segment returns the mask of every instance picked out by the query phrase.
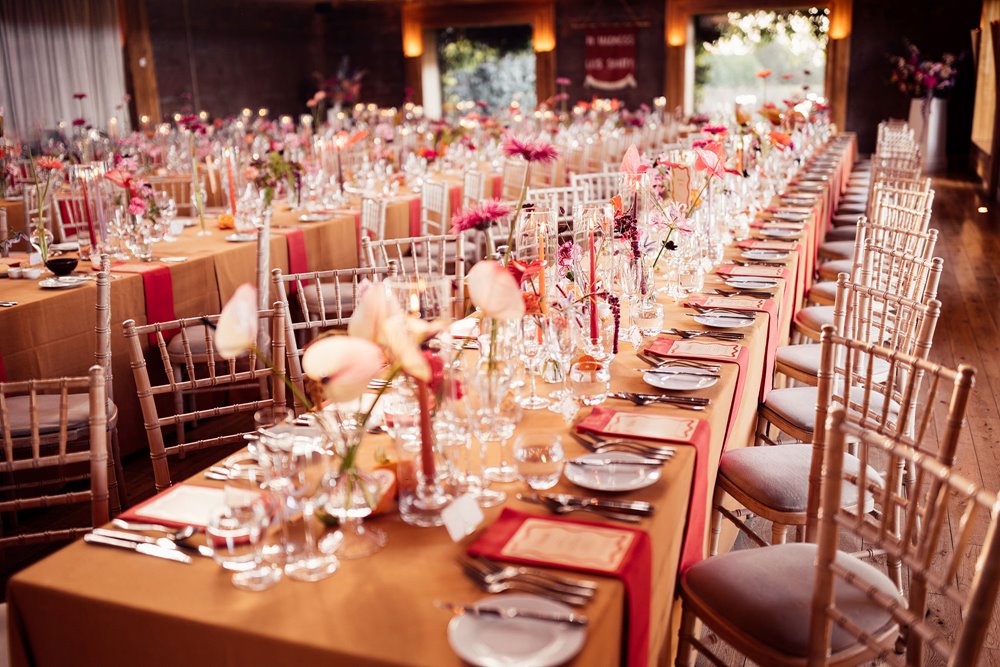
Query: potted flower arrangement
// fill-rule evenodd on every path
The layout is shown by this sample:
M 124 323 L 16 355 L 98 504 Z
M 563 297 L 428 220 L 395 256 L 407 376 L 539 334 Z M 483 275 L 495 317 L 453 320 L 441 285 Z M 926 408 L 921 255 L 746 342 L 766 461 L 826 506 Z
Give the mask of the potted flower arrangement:
M 933 170 L 945 166 L 946 155 L 947 93 L 954 88 L 958 71 L 957 64 L 958 59 L 954 54 L 944 53 L 939 61 L 924 57 L 915 45 L 908 44 L 907 53 L 902 56 L 892 56 L 891 61 L 893 68 L 889 82 L 910 99 L 909 125 L 914 131 L 920 145 L 925 168 Z

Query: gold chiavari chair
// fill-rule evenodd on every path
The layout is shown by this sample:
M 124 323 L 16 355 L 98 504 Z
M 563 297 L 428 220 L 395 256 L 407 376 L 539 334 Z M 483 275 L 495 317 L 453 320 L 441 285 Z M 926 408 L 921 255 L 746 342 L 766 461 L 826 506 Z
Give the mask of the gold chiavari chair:
M 87 229 L 84 208 L 84 200 L 81 195 L 63 194 L 54 194 L 52 209 L 54 213 L 53 231 L 55 240 L 60 243 L 75 239 L 82 238 L 87 234 Z
M 570 178 L 571 186 L 582 191 L 583 202 L 591 202 L 606 203 L 621 190 L 622 173 L 617 172 L 599 172 L 601 173 L 572 174 Z
M 271 310 L 257 312 L 261 329 L 270 332 L 270 368 L 252 349 L 245 357 L 227 360 L 217 356 L 214 344 L 214 327 L 220 316 L 197 317 L 139 326 L 132 320 L 124 321 L 123 326 L 148 440 L 156 489 L 160 491 L 171 485 L 168 457 L 202 449 L 241 442 L 246 433 L 252 432 L 253 428 L 241 428 L 235 433 L 168 445 L 163 431 L 165 427 L 179 427 L 187 423 L 219 417 L 252 414 L 259 409 L 285 406 L 285 384 L 275 376 L 285 372 L 285 333 L 287 325 L 283 302 L 276 302 Z M 266 387 L 258 399 L 232 400 L 223 405 L 199 410 L 175 409 L 173 414 L 162 416 L 156 398 L 160 396 L 209 391 L 227 391 L 257 384 Z M 153 385 L 140 340 L 152 334 L 166 382 Z M 176 331 L 174 338 L 180 339 L 184 357 L 185 379 L 174 376 L 174 364 L 163 332 Z M 202 336 L 199 347 L 205 352 L 195 353 L 189 330 L 195 327 Z
M 899 230 L 927 231 L 930 221 L 934 194 L 933 190 L 920 192 L 877 186 L 874 196 L 875 203 L 871 220 L 876 224 Z M 827 240 L 820 244 L 818 251 L 821 262 L 839 259 L 851 259 L 854 248 L 854 237 L 840 240 Z M 820 270 L 822 274 L 822 264 Z
M 556 219 L 561 231 L 569 230 L 572 223 L 574 205 L 583 202 L 582 190 L 578 186 L 570 185 L 569 186 L 542 188 L 529 188 L 526 197 L 526 201 L 534 204 L 536 208 L 556 211 Z
M 421 216 L 420 227 L 422 236 L 445 233 L 450 226 L 449 203 L 449 184 L 445 182 L 426 181 L 423 187 L 421 199 Z
M 849 297 L 861 300 L 856 307 L 872 315 L 875 303 L 898 310 L 899 328 L 916 335 L 900 334 L 895 342 L 902 343 L 905 337 L 908 344 L 897 348 L 878 346 L 878 353 L 856 354 L 856 350 L 872 343 L 834 336 L 835 326 L 824 327 L 817 386 L 772 390 L 758 412 L 758 441 L 770 445 L 731 450 L 721 456 L 713 506 L 711 553 L 716 553 L 722 516 L 734 521 L 744 533 L 753 534 L 738 515 L 724 508 L 722 499 L 728 495 L 752 513 L 772 523 L 772 544 L 783 543 L 789 526 L 807 526 L 809 515 L 806 502 L 812 485 L 818 478 L 810 472 L 820 459 L 824 433 L 822 425 L 831 404 L 849 405 L 851 419 L 887 432 L 901 431 L 909 436 L 916 429 L 918 408 L 925 373 L 930 394 L 935 394 L 944 373 L 944 382 L 952 381 L 955 400 L 963 406 L 972 380 L 925 363 L 941 309 L 937 300 L 924 305 L 911 300 L 869 290 L 851 291 Z M 798 443 L 776 444 L 767 436 L 767 426 L 773 424 L 800 442 L 812 442 L 812 449 Z M 933 402 L 924 402 L 925 420 L 932 413 Z M 900 489 L 912 482 L 899 477 Z
M 501 179 L 501 199 L 514 201 L 519 200 L 527 185 L 528 170 L 528 166 L 526 162 L 519 158 L 511 158 L 504 161 Z
M 492 192 L 488 197 L 487 190 L 488 181 L 486 173 L 476 168 L 465 170 L 463 177 L 463 208 L 469 208 L 478 204 L 485 199 L 491 198 Z
M 682 575 L 681 591 L 683 610 L 677 665 L 689 665 L 691 648 L 719 660 L 693 633 L 699 618 L 723 640 L 756 663 L 770 665 L 858 665 L 877 660 L 880 665 L 923 665 L 932 650 L 940 664 L 962 667 L 978 664 L 1000 585 L 1000 506 L 997 496 L 953 471 L 951 464 L 929 454 L 898 433 L 887 434 L 852 421 L 843 407 L 832 408 L 826 428 L 821 497 L 817 497 L 817 544 L 787 544 L 731 553 L 698 563 Z M 860 471 L 876 457 L 887 461 L 890 471 L 912 466 L 919 482 L 918 492 L 906 497 L 896 494 L 893 484 L 882 484 L 845 466 L 848 446 L 857 450 Z M 848 538 L 885 552 L 909 568 L 911 584 L 905 595 L 881 572 L 839 547 Z M 932 606 L 957 608 L 958 627 L 940 622 L 937 614 L 928 614 Z M 864 510 L 866 496 L 890 510 L 877 517 Z M 956 439 L 962 423 L 952 406 L 948 422 Z M 888 516 L 899 516 L 899 522 L 886 521 Z
M 0 513 L 16 516 L 18 512 L 83 503 L 90 503 L 90 517 L 88 526 L 30 531 L 11 530 L 11 521 L 0 538 L 0 549 L 40 543 L 72 540 L 109 520 L 109 506 L 105 380 L 104 369 L 96 365 L 90 368 L 88 376 L 0 383 L 0 441 L 3 445 L 3 458 L 0 462 Z M 24 398 L 29 409 L 13 409 L 12 402 Z M 57 424 L 53 433 L 45 427 L 53 418 Z M 89 479 L 89 489 L 79 490 L 80 482 Z M 49 398 L 55 399 L 55 412 L 43 406 L 50 405 Z M 87 442 L 85 447 L 71 447 L 78 442 Z
M 899 191 L 901 197 L 907 198 L 909 193 L 920 195 L 930 191 L 932 182 L 929 177 L 917 178 L 893 178 L 883 174 L 875 187 L 889 188 Z M 855 224 L 860 216 L 854 214 L 853 218 L 841 218 L 841 224 L 828 230 L 824 237 L 824 241 L 853 240 L 855 236 Z M 909 205 L 905 200 L 897 203 Z M 867 192 L 868 185 L 866 183 L 865 187 Z
M 362 197 L 361 214 L 361 232 L 363 236 L 375 240 L 379 240 L 384 239 L 387 216 L 387 202 L 384 198 L 372 197 Z
M 167 193 L 175 202 L 179 213 L 181 212 L 190 217 L 197 216 L 192 198 L 191 179 L 181 176 L 151 176 L 146 180 L 155 191 Z
M 465 311 L 466 241 L 465 236 L 461 234 L 408 237 L 378 241 L 362 240 L 361 256 L 365 268 L 388 268 L 393 262 L 400 276 L 426 277 L 443 276 L 449 277 L 453 282 L 455 317 L 463 317 Z
M 925 259 L 928 244 L 936 242 L 937 234 L 919 235 L 917 241 L 922 244 L 916 248 L 922 253 L 916 256 L 899 250 L 885 248 L 887 244 L 872 238 L 865 238 L 860 271 L 856 271 L 853 279 L 860 284 L 891 293 L 921 301 L 936 297 L 943 263 L 942 258 Z M 793 342 L 800 343 L 805 339 L 818 340 L 822 325 L 833 322 L 833 307 L 820 305 L 805 307 L 795 313 L 793 320 L 794 327 Z M 899 237 L 912 236 L 909 232 L 899 232 Z
M 396 270 L 396 262 L 390 262 L 390 267 L 341 269 L 284 275 L 278 267 L 272 271 L 272 280 L 277 292 L 279 301 L 284 303 L 287 323 L 286 346 L 288 376 L 300 389 L 304 388 L 301 361 L 304 346 L 323 330 L 346 327 L 355 309 L 362 286 L 366 281 L 374 283 L 394 274 Z M 294 398 L 296 411 L 304 408 Z M 290 292 L 294 300 L 289 299 Z

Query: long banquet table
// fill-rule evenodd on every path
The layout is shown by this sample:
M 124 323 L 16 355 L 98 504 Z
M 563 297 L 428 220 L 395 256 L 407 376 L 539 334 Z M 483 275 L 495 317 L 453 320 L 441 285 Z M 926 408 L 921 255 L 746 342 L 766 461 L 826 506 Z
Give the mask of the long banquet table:
M 185 566 L 76 542 L 13 577 L 7 593 L 12 665 L 117 664 L 169 665 L 193 657 L 206 664 L 461 665 L 448 644 L 446 630 L 450 615 L 433 607 L 434 600 L 471 601 L 484 596 L 462 573 L 456 561 L 475 536 L 454 544 L 444 530 L 409 527 L 393 513 L 370 520 L 388 533 L 388 546 L 370 558 L 344 562 L 334 577 L 314 585 L 285 581 L 265 593 L 245 593 L 232 587 L 228 575 L 207 558 Z M 741 367 L 734 363 L 722 363 L 720 383 L 697 393 L 712 400 L 702 414 L 656 404 L 641 408 L 643 413 L 705 418 L 711 433 L 706 450 L 680 444 L 658 482 L 627 497 L 652 502 L 657 511 L 638 526 L 651 537 L 652 557 L 649 664 L 665 664 L 671 659 L 676 618 L 674 593 L 684 544 L 692 540 L 702 557 L 708 530 L 690 531 L 687 516 L 708 516 L 718 460 L 724 448 L 744 447 L 752 442 L 760 387 L 771 372 L 768 348 L 786 339 L 789 322 L 811 278 L 798 269 L 811 261 L 840 189 L 840 177 L 834 177 L 816 207 L 802 245 L 788 257 L 788 273 L 774 293 L 779 327 L 771 328 L 768 313 L 743 330 L 748 357 L 741 397 L 734 401 Z M 575 666 L 620 664 L 627 609 L 623 585 L 617 579 L 591 576 L 601 583 L 597 596 L 583 610 L 591 620 L 584 649 L 572 662 Z M 646 367 L 625 343 L 611 366 L 612 390 L 641 391 L 646 387 L 635 369 Z M 528 411 L 518 432 L 562 432 L 567 458 L 584 453 L 583 448 L 565 434 L 571 426 L 552 412 Z M 665 326 L 691 327 L 682 305 L 665 298 Z M 540 510 L 513 498 L 520 485 L 507 485 L 507 507 L 536 513 Z M 388 444 L 388 435 L 368 437 L 364 449 L 370 465 L 374 444 Z M 842 153 L 846 169 L 853 157 L 853 140 L 847 140 Z M 608 407 L 635 411 L 630 403 L 609 401 Z M 708 275 L 705 288 L 723 285 L 719 276 Z M 498 516 L 500 508 L 486 510 L 486 526 Z M 562 479 L 555 491 L 573 492 L 574 487 Z M 736 245 L 726 248 L 726 260 L 739 256 Z M 216 485 L 197 474 L 190 483 Z M 779 340 L 768 339 L 776 329 Z

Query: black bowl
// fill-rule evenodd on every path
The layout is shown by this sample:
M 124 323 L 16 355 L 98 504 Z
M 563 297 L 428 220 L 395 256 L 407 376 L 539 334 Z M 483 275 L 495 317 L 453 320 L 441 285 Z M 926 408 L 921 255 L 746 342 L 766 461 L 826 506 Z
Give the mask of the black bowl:
M 46 267 L 57 276 L 66 276 L 72 273 L 77 267 L 79 260 L 77 257 L 60 257 L 50 259 L 45 262 Z

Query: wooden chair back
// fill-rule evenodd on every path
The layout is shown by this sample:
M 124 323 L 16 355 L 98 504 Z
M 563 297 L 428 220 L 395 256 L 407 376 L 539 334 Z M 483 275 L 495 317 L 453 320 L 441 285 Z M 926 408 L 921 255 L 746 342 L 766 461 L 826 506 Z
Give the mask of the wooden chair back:
M 342 269 L 291 274 L 284 275 L 279 267 L 272 270 L 272 278 L 279 300 L 283 304 L 287 324 L 286 349 L 288 376 L 299 388 L 303 388 L 303 374 L 301 360 L 304 346 L 323 330 L 346 327 L 356 307 L 358 295 L 364 282 L 377 282 L 395 273 L 396 267 L 394 262 L 390 267 Z M 295 396 L 295 407 L 297 411 L 304 408 Z M 294 296 L 294 303 L 289 302 L 289 294 Z
M 523 159 L 517 158 L 510 158 L 504 161 L 501 179 L 501 199 L 515 201 L 519 199 L 527 186 L 528 168 L 528 164 Z
M 86 238 L 87 229 L 84 206 L 84 199 L 82 195 L 64 194 L 54 194 L 52 210 L 54 214 L 53 227 L 53 234 L 57 242 L 64 242 L 70 239 Z
M 487 174 L 477 168 L 473 168 L 465 171 L 463 178 L 463 207 L 468 208 L 479 204 L 482 200 L 490 198 L 487 194 Z
M 922 253 L 917 255 L 890 247 L 883 247 L 884 242 L 877 238 L 867 238 L 859 271 L 855 280 L 860 284 L 879 290 L 920 301 L 936 297 L 944 260 L 937 257 L 927 259 L 923 257 L 931 243 L 936 241 L 936 234 L 924 240 L 919 234 L 913 242 L 923 241 L 923 245 L 912 248 Z
M 17 532 L 0 537 L 0 548 L 74 539 L 109 520 L 109 504 L 105 381 L 104 370 L 98 366 L 92 366 L 88 376 L 0 383 L 0 440 L 3 446 L 3 457 L 0 466 L 0 512 L 9 513 L 90 502 L 91 513 L 89 526 L 26 532 Z M 73 437 L 69 421 L 69 396 L 86 393 L 89 412 L 87 430 L 89 438 L 80 438 L 89 444 L 86 448 L 72 450 L 69 445 L 79 439 Z M 58 395 L 58 426 L 54 438 L 43 433 L 40 426 L 39 399 L 41 395 Z M 10 399 L 18 396 L 28 396 L 28 413 L 17 416 L 28 423 L 28 438 L 16 437 L 12 425 L 12 414 L 8 407 Z M 73 490 L 72 484 L 89 478 L 89 490 Z
M 575 205 L 583 201 L 582 192 L 580 186 L 571 185 L 567 186 L 544 188 L 529 188 L 526 197 L 526 201 L 532 203 L 539 209 L 555 210 L 557 223 L 563 228 L 567 228 L 572 222 L 573 210 Z
M 382 240 L 385 235 L 385 231 L 387 215 L 387 204 L 385 198 L 375 197 L 363 197 L 361 207 L 361 233 L 363 236 L 373 240 Z
M 174 200 L 179 212 L 184 211 L 188 217 L 197 215 L 192 198 L 192 192 L 191 179 L 183 176 L 150 176 L 147 181 L 154 190 L 164 192 Z
M 162 429 L 223 416 L 252 413 L 263 408 L 285 406 L 285 384 L 274 375 L 285 373 L 285 334 L 287 325 L 283 302 L 276 302 L 271 310 L 258 312 L 259 328 L 270 333 L 270 368 L 252 349 L 246 357 L 229 360 L 222 359 L 214 348 L 214 327 L 220 316 L 195 317 L 139 326 L 132 320 L 126 320 L 123 325 L 150 450 L 156 490 L 163 490 L 171 485 L 168 457 L 191 451 L 240 442 L 252 427 L 237 433 L 201 439 L 168 446 Z M 253 400 L 236 400 L 226 405 L 199 410 L 178 409 L 173 415 L 161 416 L 156 398 L 160 396 L 208 389 L 222 389 L 270 380 L 270 397 Z M 165 380 L 163 384 L 152 384 L 141 342 L 145 336 L 152 336 Z M 179 364 L 187 374 L 183 377 L 174 373 L 174 365 L 164 332 L 174 332 L 181 340 L 182 358 Z M 202 332 L 205 353 L 192 352 L 190 329 L 195 327 Z
M 811 609 L 809 665 L 827 665 L 832 630 L 834 623 L 889 664 L 923 665 L 930 650 L 950 667 L 976 665 L 985 640 L 1000 583 L 1000 507 L 997 496 L 956 473 L 949 462 L 928 454 L 897 434 L 885 434 L 850 421 L 842 408 L 835 408 L 829 417 L 828 432 L 814 590 Z M 837 561 L 841 535 L 850 534 L 900 560 L 911 572 L 909 591 L 904 604 L 863 584 Z M 898 635 L 875 637 L 857 627 L 837 605 L 834 586 L 856 587 L 865 595 L 867 603 L 883 608 L 905 633 L 905 657 L 896 656 L 892 648 Z M 865 464 L 877 456 L 890 460 L 890 469 L 915 468 L 918 492 L 906 497 L 896 495 L 891 484 L 880 486 L 864 476 Z M 877 518 L 843 501 L 844 457 L 850 439 L 860 460 L 860 478 L 852 480 L 859 494 L 873 494 L 886 510 Z M 927 614 L 932 599 L 935 606 L 951 604 L 960 607 L 959 627 L 941 623 L 937 614 Z M 965 407 L 951 403 L 945 437 L 957 440 Z M 964 367 L 956 374 L 971 385 L 972 370 Z M 886 518 L 900 513 L 903 522 L 895 527 Z M 948 541 L 948 548 L 940 548 L 941 541 Z
M 449 200 L 449 184 L 444 182 L 438 182 L 427 180 L 423 186 L 421 204 L 421 235 L 442 234 L 450 227 Z
M 605 203 L 620 192 L 621 186 L 622 174 L 618 172 L 599 172 L 601 173 L 572 174 L 570 178 L 571 186 L 578 189 L 582 194 L 582 201 Z
M 464 317 L 465 300 L 466 250 L 465 236 L 461 234 L 451 234 L 415 237 L 407 237 L 377 241 L 362 238 L 362 257 L 366 267 L 373 268 L 387 268 L 394 262 L 399 275 L 422 277 L 447 276 L 452 279 L 454 291 L 454 302 L 456 313 L 461 313 Z

